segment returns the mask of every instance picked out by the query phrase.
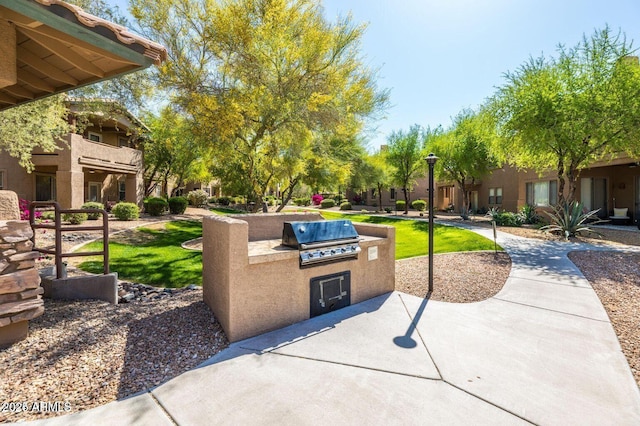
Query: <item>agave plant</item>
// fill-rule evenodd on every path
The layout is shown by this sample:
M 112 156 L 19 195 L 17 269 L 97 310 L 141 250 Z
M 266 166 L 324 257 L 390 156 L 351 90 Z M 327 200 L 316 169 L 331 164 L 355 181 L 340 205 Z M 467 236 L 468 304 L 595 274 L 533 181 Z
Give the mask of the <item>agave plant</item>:
M 590 220 L 595 220 L 589 224 L 601 223 L 605 221 L 598 218 L 596 215 L 600 209 L 585 212 L 584 205 L 580 202 L 574 201 L 570 203 L 565 202 L 557 206 L 553 207 L 553 213 L 545 212 L 551 218 L 552 223 L 539 229 L 549 232 L 562 232 L 567 240 L 582 232 L 593 233 L 601 236 L 584 223 Z

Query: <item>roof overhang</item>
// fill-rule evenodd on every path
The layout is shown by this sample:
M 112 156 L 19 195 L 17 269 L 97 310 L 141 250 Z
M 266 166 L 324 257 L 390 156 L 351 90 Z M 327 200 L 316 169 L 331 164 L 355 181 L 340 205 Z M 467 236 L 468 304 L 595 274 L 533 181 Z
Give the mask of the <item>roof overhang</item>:
M 0 110 L 54 94 L 112 78 L 142 69 L 154 64 L 158 65 L 167 58 L 166 49 L 160 45 L 130 32 L 127 28 L 89 14 L 78 7 L 59 0 L 0 0 L 0 55 L 3 59 L 0 63 Z

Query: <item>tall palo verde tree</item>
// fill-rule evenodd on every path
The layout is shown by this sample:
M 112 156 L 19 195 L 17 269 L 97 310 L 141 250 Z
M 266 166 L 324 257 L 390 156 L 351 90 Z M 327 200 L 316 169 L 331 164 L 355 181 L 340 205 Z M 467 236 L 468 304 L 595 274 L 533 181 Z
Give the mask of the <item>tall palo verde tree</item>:
M 487 105 L 494 115 L 500 137 L 495 145 L 496 151 L 501 160 L 510 162 L 521 168 L 530 168 L 540 172 L 555 170 L 558 178 L 558 200 L 560 204 L 574 200 L 580 171 L 595 161 L 604 160 L 621 151 L 639 155 L 640 125 L 640 67 L 631 44 L 627 42 L 623 33 L 614 33 L 608 27 L 594 32 L 590 37 L 585 36 L 574 48 L 558 47 L 557 57 L 531 59 L 515 71 L 505 74 L 506 81 Z
M 320 0 L 132 0 L 132 12 L 144 30 L 167 47 L 170 60 L 159 69 L 159 82 L 173 94 L 173 99 L 192 120 L 198 140 L 210 147 L 223 178 L 233 178 L 259 206 L 263 195 L 278 181 L 286 177 L 288 192 L 292 193 L 293 187 L 305 179 L 306 164 L 335 160 L 335 156 L 314 158 L 316 152 L 337 152 L 333 148 L 319 149 L 318 144 L 342 143 L 349 144 L 365 127 L 366 122 L 383 111 L 388 101 L 388 92 L 376 87 L 376 71 L 366 66 L 358 49 L 365 27 L 353 23 L 349 14 L 332 23 L 324 19 Z M 313 170 L 341 170 L 337 168 L 313 164 Z M 317 174 L 307 174 L 308 179 L 319 179 Z M 221 169 L 220 165 L 230 165 L 234 170 Z

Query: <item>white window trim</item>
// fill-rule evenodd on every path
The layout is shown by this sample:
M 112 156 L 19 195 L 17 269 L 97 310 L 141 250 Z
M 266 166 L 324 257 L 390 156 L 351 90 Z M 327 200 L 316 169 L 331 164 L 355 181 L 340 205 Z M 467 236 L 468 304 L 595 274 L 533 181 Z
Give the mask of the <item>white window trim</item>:
M 87 139 L 94 142 L 98 142 L 102 143 L 103 140 L 102 135 L 103 134 L 95 132 L 89 131 L 87 133 Z M 98 138 L 98 140 L 92 140 L 91 137 L 94 136 Z

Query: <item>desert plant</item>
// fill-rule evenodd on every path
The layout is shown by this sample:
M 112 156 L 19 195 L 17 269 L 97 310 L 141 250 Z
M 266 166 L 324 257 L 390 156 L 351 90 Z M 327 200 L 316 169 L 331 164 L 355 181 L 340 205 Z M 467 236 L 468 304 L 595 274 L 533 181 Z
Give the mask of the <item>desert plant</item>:
M 231 197 L 226 196 L 222 196 L 217 199 L 217 203 L 224 206 L 229 206 L 231 203 Z
M 171 214 L 183 214 L 188 206 L 188 201 L 185 197 L 179 196 L 169 198 L 168 202 L 169 210 Z
M 518 214 L 511 212 L 502 211 L 498 208 L 492 207 L 486 214 L 486 216 L 490 217 L 492 221 L 495 221 L 497 226 L 507 226 L 518 227 L 522 225 L 523 221 L 523 216 L 518 213 Z
M 352 210 L 352 204 L 348 202 L 344 202 L 340 204 L 340 210 Z
M 98 209 L 102 210 L 104 209 L 104 205 L 102 203 L 96 202 L 85 202 L 81 207 L 81 209 Z M 96 220 L 102 215 L 99 213 L 95 212 L 93 213 L 87 213 L 87 216 L 88 220 Z
M 320 207 L 324 209 L 325 208 L 330 208 L 335 206 L 335 201 L 332 199 L 323 199 L 320 203 Z
M 398 211 L 403 210 L 403 211 L 405 210 L 406 202 L 403 200 L 397 200 L 396 203 L 396 210 Z
M 427 202 L 419 199 L 414 201 L 411 204 L 412 208 L 421 212 L 425 211 L 426 210 Z
M 168 202 L 164 198 L 158 197 L 151 197 L 144 200 L 143 203 L 144 209 L 146 213 L 152 216 L 159 216 L 163 214 L 167 210 L 168 206 Z
M 85 213 L 64 213 L 62 216 L 63 221 L 66 221 L 72 224 L 80 224 L 87 220 L 87 216 L 89 216 Z
M 536 207 L 530 204 L 526 204 L 526 205 L 522 207 L 519 213 L 522 217 L 523 223 L 528 224 L 535 224 L 539 222 L 541 218 L 536 212 Z
M 596 216 L 599 209 L 590 211 L 586 211 L 583 204 L 580 202 L 574 201 L 570 203 L 565 202 L 560 205 L 554 206 L 552 212 L 545 212 L 551 220 L 551 224 L 545 226 L 539 229 L 548 232 L 558 232 L 564 235 L 567 241 L 570 237 L 575 237 L 577 234 L 585 232 L 601 235 L 584 224 L 588 221 L 592 224 L 604 222 Z
M 210 204 L 217 204 L 218 202 L 218 198 L 214 196 L 213 197 L 209 197 L 207 201 Z
M 137 205 L 133 203 L 125 202 L 121 202 L 112 207 L 112 212 L 117 219 L 125 221 L 130 220 L 137 219 L 139 216 L 139 209 Z
M 188 203 L 192 205 L 197 207 L 205 205 L 207 201 L 209 195 L 204 191 L 200 189 L 195 190 L 191 191 L 187 194 Z
M 321 194 L 314 194 L 311 198 L 313 205 L 320 205 L 324 198 L 323 197 Z

